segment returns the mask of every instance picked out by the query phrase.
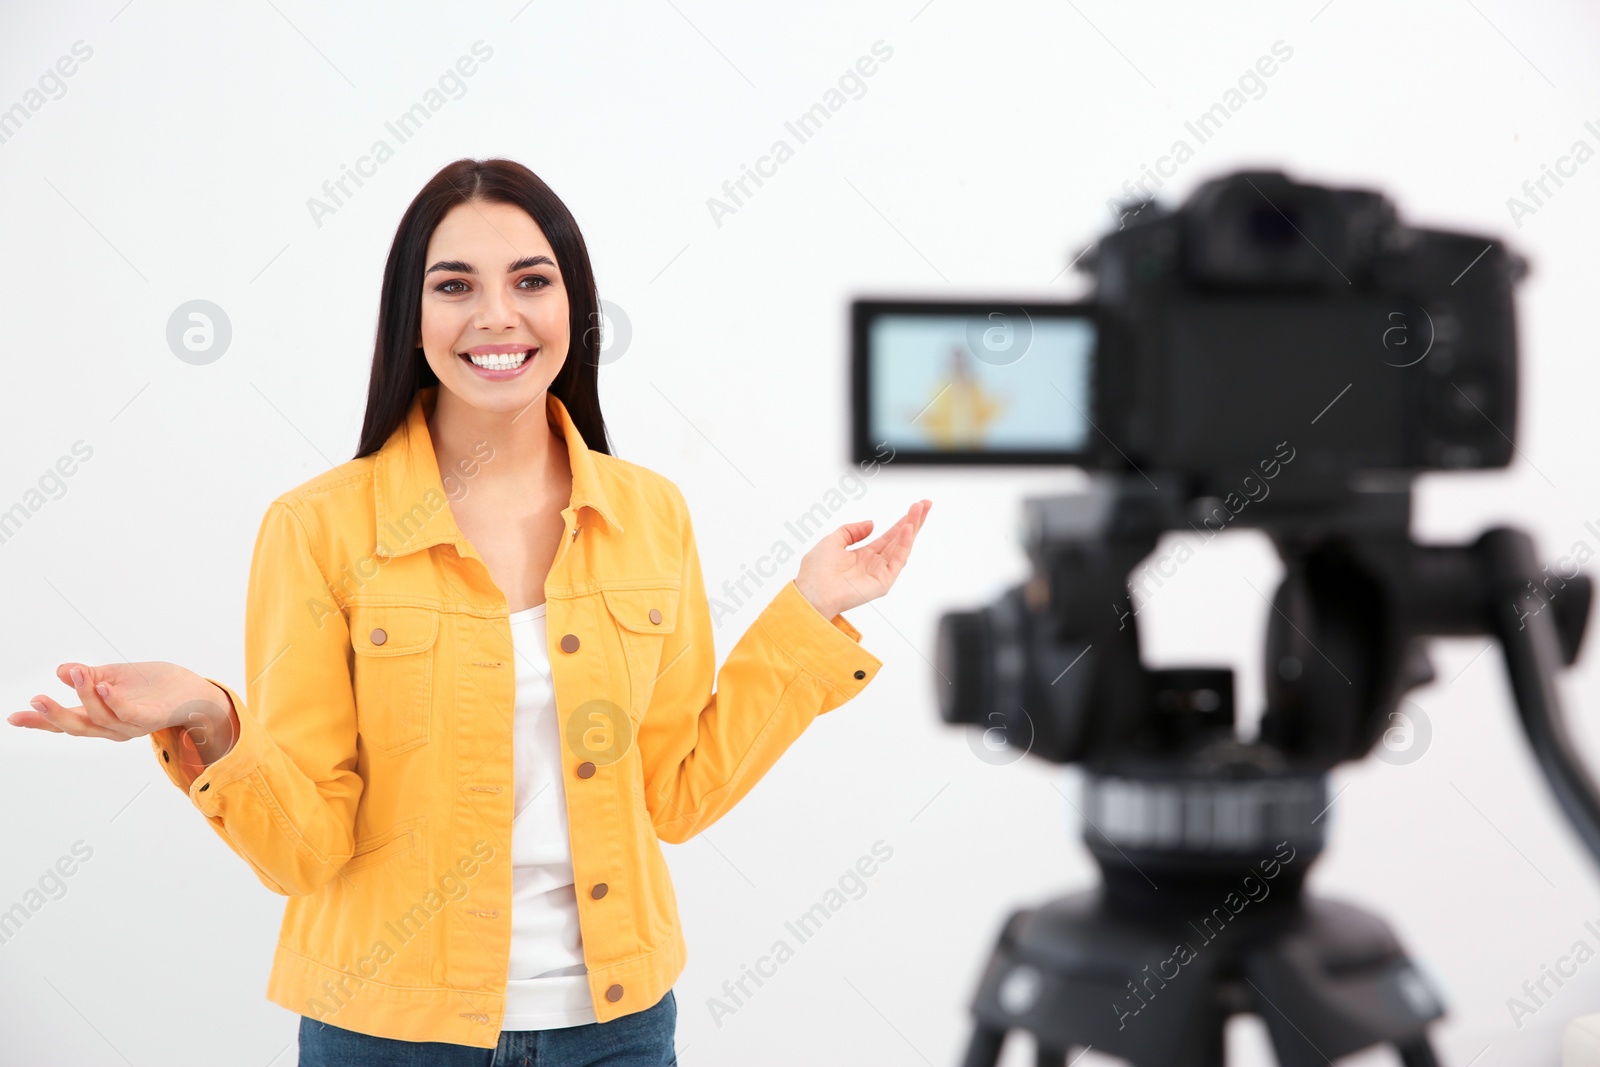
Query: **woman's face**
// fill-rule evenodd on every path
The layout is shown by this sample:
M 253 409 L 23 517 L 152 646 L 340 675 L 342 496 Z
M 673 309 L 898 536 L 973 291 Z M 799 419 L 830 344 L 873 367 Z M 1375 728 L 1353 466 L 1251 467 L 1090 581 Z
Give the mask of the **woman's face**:
M 569 302 L 555 255 L 538 224 L 519 206 L 495 202 L 467 201 L 449 210 L 432 234 L 426 252 L 421 308 L 420 347 L 442 387 L 474 407 L 495 412 L 520 411 L 540 398 L 562 367 L 569 349 Z

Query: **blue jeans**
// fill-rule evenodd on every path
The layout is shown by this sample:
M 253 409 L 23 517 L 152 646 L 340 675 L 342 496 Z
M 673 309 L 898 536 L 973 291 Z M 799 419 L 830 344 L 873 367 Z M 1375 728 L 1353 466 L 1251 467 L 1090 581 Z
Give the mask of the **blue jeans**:
M 535 1031 L 501 1031 L 495 1050 L 442 1042 L 414 1042 L 377 1037 L 348 1030 L 301 1016 L 298 1067 L 676 1067 L 675 1043 L 676 1001 L 671 989 L 653 1007 L 606 1022 Z

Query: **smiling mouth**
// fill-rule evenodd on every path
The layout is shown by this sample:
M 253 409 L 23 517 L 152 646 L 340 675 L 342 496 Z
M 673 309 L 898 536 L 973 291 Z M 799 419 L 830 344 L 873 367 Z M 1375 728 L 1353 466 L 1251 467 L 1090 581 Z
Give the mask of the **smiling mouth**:
M 458 353 L 459 357 L 483 369 L 498 370 L 516 369 L 537 352 L 538 348 L 530 348 L 518 352 L 510 353 L 482 354 Z

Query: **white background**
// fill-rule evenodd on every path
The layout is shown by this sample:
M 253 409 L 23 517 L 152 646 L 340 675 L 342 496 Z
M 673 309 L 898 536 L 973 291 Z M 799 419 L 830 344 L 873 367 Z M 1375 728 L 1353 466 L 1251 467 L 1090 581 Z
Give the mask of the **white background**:
M 52 674 L 60 661 L 170 660 L 242 684 L 243 595 L 253 537 L 268 500 L 353 455 L 364 404 L 382 264 L 401 211 L 429 176 L 454 157 L 505 155 L 531 166 L 567 201 L 584 229 L 604 297 L 627 311 L 633 341 L 602 373 L 604 410 L 617 453 L 674 478 L 691 502 L 709 590 L 735 578 L 847 473 L 846 308 L 855 294 L 1075 296 L 1083 280 L 1061 268 L 1112 222 L 1106 204 L 1281 39 L 1294 54 L 1161 191 L 1169 201 L 1236 165 L 1282 166 L 1299 178 L 1382 187 L 1410 221 L 1506 237 L 1534 263 L 1518 305 L 1524 358 L 1519 461 L 1503 473 L 1427 477 L 1417 487 L 1416 536 L 1460 541 L 1499 521 L 1529 529 L 1547 560 L 1568 552 L 1600 514 L 1593 450 L 1600 161 L 1590 161 L 1518 228 L 1505 201 L 1600 123 L 1600 16 L 1588 5 L 1487 0 L 1180 5 L 905 2 L 762 6 L 694 0 L 588 4 L 394 5 L 341 11 L 293 0 L 241 5 L 114 0 L 73 5 L 8 5 L 0 26 L 0 108 L 11 107 L 79 39 L 94 55 L 0 147 L 6 238 L 0 269 L 9 350 L 0 509 L 11 508 L 80 439 L 94 455 L 0 547 L 6 713 L 40 692 L 70 698 Z M 998 928 L 1011 909 L 1091 884 L 1096 872 L 1078 838 L 1076 773 L 1035 760 L 991 767 L 936 716 L 931 658 L 939 613 L 985 602 L 1026 573 L 1013 531 L 1022 495 L 1078 486 L 1074 471 L 882 470 L 835 520 L 873 518 L 881 530 L 924 495 L 935 505 L 891 594 L 850 614 L 886 667 L 860 698 L 817 723 L 735 812 L 669 855 L 689 943 L 677 1037 L 685 1065 L 956 1064 L 968 1032 L 967 1004 Z M 0 952 L 0 1059 L 6 1063 L 291 1065 L 297 1017 L 263 998 L 283 901 L 264 890 L 163 777 L 144 741 L 126 745 L 0 728 L 0 910 L 16 902 L 78 840 L 94 855 Z M 1498 651 L 1461 639 L 1435 646 L 1439 682 L 1412 694 L 1434 729 L 1425 757 L 1405 767 L 1369 760 L 1336 770 L 1335 841 L 1312 875 L 1314 890 L 1379 910 L 1448 996 L 1451 1015 L 1434 1030 L 1445 1064 L 1553 1064 L 1566 1019 L 1600 1008 L 1600 962 L 1591 962 L 1519 1031 L 1505 1002 L 1600 922 L 1600 874 L 1560 817 L 1514 720 Z M 1264 591 L 1278 575 L 1265 540 L 1237 532 L 1202 551 L 1141 615 L 1150 662 L 1236 662 L 1247 723 L 1257 714 Z M 707 1006 L 880 839 L 895 850 L 875 879 L 720 1027 Z M 319 227 L 306 206 L 479 39 L 494 50 L 467 86 Z M 706 203 L 882 39 L 893 57 L 735 213 L 715 223 Z M 196 297 L 220 304 L 235 330 L 226 356 L 201 368 L 177 360 L 164 340 L 168 314 Z M 1600 756 L 1593 654 L 1561 680 L 1589 758 Z M 1231 1063 L 1271 1063 L 1258 1021 L 1237 1021 Z M 722 657 L 794 565 L 717 631 Z M 1004 1064 L 1032 1062 L 1019 1039 Z

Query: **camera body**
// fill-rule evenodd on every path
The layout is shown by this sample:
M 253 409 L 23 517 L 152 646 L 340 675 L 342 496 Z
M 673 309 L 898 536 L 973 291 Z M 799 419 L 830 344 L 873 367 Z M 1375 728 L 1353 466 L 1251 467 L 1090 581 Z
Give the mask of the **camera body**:
M 1503 467 L 1511 461 L 1516 433 L 1517 367 L 1513 288 L 1527 271 L 1523 260 L 1489 237 L 1402 225 L 1383 194 L 1295 182 L 1277 171 L 1245 171 L 1210 180 L 1175 211 L 1151 202 L 1133 205 L 1079 262 L 1096 282 L 1090 302 L 856 300 L 852 309 L 855 459 L 870 460 L 884 443 L 894 446 L 897 464 L 1056 464 L 1171 481 L 1188 498 L 1258 492 L 1291 455 L 1294 474 L 1269 487 L 1281 500 L 1338 502 L 1358 483 L 1394 485 L 1421 471 Z
M 1390 202 L 1378 193 L 1295 183 L 1278 172 L 1241 172 L 1206 183 L 1175 213 L 1147 204 L 1097 245 L 1089 261 L 1105 334 L 1092 370 L 1095 421 L 1102 431 L 1087 465 L 1114 471 L 1131 465 L 1191 475 L 1199 493 L 1225 492 L 1288 448 L 1295 453 L 1295 477 L 1283 483 L 1289 495 L 1322 495 L 1365 473 L 1503 467 L 1510 461 L 1515 434 L 1517 373 L 1513 286 L 1525 272 L 1524 263 L 1491 238 L 1401 225 Z

